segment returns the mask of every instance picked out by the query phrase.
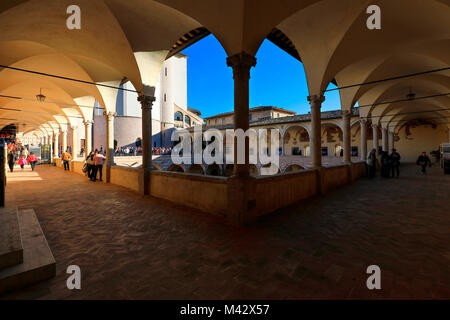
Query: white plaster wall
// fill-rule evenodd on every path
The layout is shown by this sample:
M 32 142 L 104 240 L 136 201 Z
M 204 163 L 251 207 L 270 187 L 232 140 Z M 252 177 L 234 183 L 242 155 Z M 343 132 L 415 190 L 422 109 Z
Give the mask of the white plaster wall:
M 170 137 L 172 129 L 174 126 L 174 103 L 184 110 L 187 110 L 187 56 L 174 56 L 164 62 L 159 77 L 155 90 L 155 101 L 152 108 L 152 125 L 153 141 L 156 142 L 156 146 L 167 146 L 171 145 Z M 118 140 L 120 146 L 129 144 L 132 139 L 134 144 L 136 137 L 141 137 L 142 133 L 136 131 L 141 129 L 141 123 L 134 120 L 127 121 L 123 120 L 115 121 L 115 140 Z M 124 110 L 118 115 L 140 118 L 142 114 L 140 104 L 137 100 L 138 94 L 124 90 L 118 97 L 116 107 L 117 111 Z M 94 142 L 95 146 L 103 144 L 105 140 L 104 135 L 100 131 L 105 129 L 103 123 L 98 127 L 94 122 Z M 131 83 L 127 81 L 122 88 L 135 90 Z M 131 130 L 127 130 L 130 123 L 136 123 Z M 124 134 L 124 138 L 119 138 L 120 134 Z M 164 102 L 164 94 L 166 98 Z M 102 113 L 95 113 L 99 115 Z
M 414 128 L 410 128 L 411 135 L 407 136 L 405 128 L 402 128 L 398 134 L 398 141 L 395 141 L 394 146 L 400 154 L 402 158 L 402 162 L 415 162 L 420 154 L 424 151 L 430 156 L 430 151 L 438 150 L 441 143 L 447 142 L 448 136 L 446 128 L 443 126 L 438 126 L 434 129 L 430 126 L 419 126 Z

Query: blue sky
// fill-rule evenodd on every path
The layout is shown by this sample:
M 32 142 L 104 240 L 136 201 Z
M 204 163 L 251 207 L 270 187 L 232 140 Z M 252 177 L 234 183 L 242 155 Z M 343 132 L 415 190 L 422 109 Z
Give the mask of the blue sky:
M 306 99 L 308 95 L 306 80 L 302 63 L 292 57 L 267 40 L 265 40 L 257 53 L 257 66 L 251 69 L 250 90 L 250 107 L 271 105 L 292 110 L 300 114 L 309 112 L 309 105 Z M 210 35 L 183 51 L 188 57 L 188 106 L 200 110 L 204 118 L 216 114 L 233 110 L 233 88 L 232 69 L 226 65 L 226 53 L 214 36 Z M 338 91 L 327 92 L 322 109 L 323 111 L 340 109 L 340 104 Z M 330 83 L 330 88 L 336 87 Z

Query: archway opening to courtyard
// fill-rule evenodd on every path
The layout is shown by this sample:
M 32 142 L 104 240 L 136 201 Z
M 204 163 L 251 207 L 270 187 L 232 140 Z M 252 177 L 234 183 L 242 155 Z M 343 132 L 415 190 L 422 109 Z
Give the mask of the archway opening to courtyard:
M 296 164 L 292 164 L 285 168 L 284 173 L 294 172 L 304 170 L 304 167 L 301 166 Z
M 210 165 L 209 164 L 206 171 L 206 175 L 213 176 L 220 176 L 222 175 L 222 171 L 221 167 L 218 164 L 214 163 Z
M 193 164 L 189 166 L 188 173 L 195 174 L 203 175 L 205 174 L 205 170 L 203 166 L 199 164 Z
M 306 157 L 310 157 L 310 151 L 309 147 L 310 143 L 310 137 L 307 128 L 299 125 L 294 125 L 288 127 L 284 134 L 284 155 L 301 156 Z
M 185 172 L 185 170 L 183 166 L 175 164 L 171 164 L 167 169 L 167 171 L 176 172 L 183 172 L 181 173 Z

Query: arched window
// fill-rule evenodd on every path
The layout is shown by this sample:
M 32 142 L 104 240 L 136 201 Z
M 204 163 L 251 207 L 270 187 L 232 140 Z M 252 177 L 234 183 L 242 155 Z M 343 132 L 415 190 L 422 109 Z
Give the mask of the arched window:
M 182 113 L 178 111 L 179 112 L 175 112 L 174 116 L 174 120 L 177 121 L 183 121 L 183 115 Z
M 190 126 L 191 122 L 191 120 L 189 116 L 187 115 L 185 115 L 185 123 Z

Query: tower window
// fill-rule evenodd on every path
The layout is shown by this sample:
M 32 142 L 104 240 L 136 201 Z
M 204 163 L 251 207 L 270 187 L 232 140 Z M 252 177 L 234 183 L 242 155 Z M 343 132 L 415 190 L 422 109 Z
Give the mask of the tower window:
M 166 94 L 164 94 L 164 102 L 166 102 Z
M 167 66 L 165 69 L 165 75 L 167 78 Z

